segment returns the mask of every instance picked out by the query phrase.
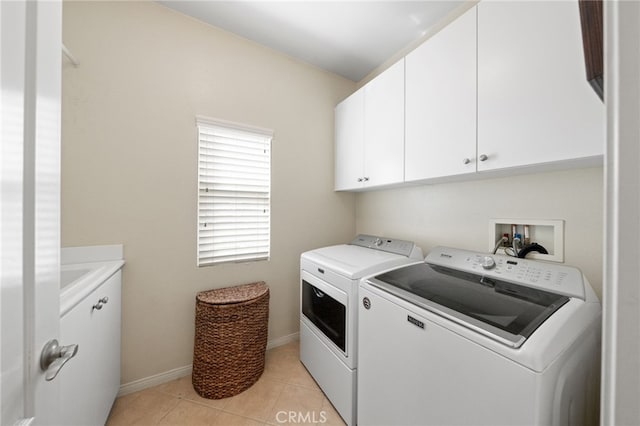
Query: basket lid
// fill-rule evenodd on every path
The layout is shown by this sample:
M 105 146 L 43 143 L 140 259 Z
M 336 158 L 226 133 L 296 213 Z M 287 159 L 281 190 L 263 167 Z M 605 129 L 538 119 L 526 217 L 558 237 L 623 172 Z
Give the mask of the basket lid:
M 268 292 L 268 287 L 264 281 L 252 283 L 242 285 L 211 290 L 199 292 L 196 297 L 197 301 L 209 304 L 218 305 L 241 303 L 258 298 Z

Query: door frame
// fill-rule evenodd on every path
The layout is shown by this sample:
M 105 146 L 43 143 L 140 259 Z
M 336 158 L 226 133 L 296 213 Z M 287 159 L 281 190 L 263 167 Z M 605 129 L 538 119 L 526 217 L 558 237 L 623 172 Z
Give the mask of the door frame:
M 605 236 L 604 257 L 602 374 L 601 403 L 601 425 L 626 424 L 640 424 L 640 410 L 637 403 L 640 392 L 640 342 L 636 339 L 640 334 L 640 286 L 638 262 L 640 255 L 640 171 L 638 164 L 640 157 L 640 3 L 627 1 L 604 1 L 605 101 L 607 107 L 607 148 L 605 154 Z

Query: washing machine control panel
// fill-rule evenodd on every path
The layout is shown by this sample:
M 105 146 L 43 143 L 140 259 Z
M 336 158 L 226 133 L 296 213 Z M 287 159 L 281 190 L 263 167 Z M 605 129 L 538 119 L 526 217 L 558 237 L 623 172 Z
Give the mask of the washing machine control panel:
M 565 295 L 585 299 L 584 283 L 581 271 L 573 267 L 501 255 L 491 255 L 458 249 L 443 247 L 435 247 L 427 256 L 425 260 L 428 263 L 442 266 L 470 273 L 477 274 L 479 279 L 483 277 L 489 277 L 527 286 L 539 288 Z
M 490 256 L 484 256 L 484 257 L 481 262 L 482 267 L 487 270 L 489 270 L 495 268 L 496 266 L 495 260 Z

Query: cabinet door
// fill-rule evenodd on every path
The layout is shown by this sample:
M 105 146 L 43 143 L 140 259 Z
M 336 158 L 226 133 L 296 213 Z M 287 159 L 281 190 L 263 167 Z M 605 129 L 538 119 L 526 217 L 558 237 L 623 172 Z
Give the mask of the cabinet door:
M 476 172 L 476 8 L 474 7 L 424 43 L 406 57 L 406 115 L 405 180 L 409 181 Z
M 376 186 L 402 182 L 404 178 L 404 59 L 395 64 L 364 86 L 364 144 L 364 172 L 365 186 Z
M 486 155 L 487 159 L 478 163 L 478 171 L 600 156 L 604 153 L 604 106 L 586 81 L 577 2 L 483 2 L 478 5 L 478 156 Z
M 60 374 L 60 400 L 62 424 L 69 425 L 99 425 L 105 423 L 120 386 L 121 310 L 121 272 L 119 271 L 77 305 L 61 319 L 61 337 L 63 342 L 72 341 L 78 343 L 78 352 L 74 360 L 65 365 L 64 375 Z M 103 297 L 108 297 L 108 302 L 99 309 L 93 309 Z
M 345 190 L 362 188 L 364 174 L 363 169 L 364 119 L 364 90 L 360 89 L 335 107 L 335 190 Z

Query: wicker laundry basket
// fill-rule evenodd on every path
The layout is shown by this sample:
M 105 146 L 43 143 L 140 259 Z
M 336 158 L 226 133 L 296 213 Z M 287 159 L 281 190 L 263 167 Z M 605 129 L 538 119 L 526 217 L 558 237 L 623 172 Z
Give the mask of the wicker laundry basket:
M 219 399 L 235 395 L 245 390 L 255 383 L 264 371 L 269 309 L 269 290 L 264 281 L 238 286 L 199 292 L 196 299 L 194 354 L 193 361 L 192 384 L 197 393 L 203 397 L 211 399 Z

